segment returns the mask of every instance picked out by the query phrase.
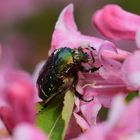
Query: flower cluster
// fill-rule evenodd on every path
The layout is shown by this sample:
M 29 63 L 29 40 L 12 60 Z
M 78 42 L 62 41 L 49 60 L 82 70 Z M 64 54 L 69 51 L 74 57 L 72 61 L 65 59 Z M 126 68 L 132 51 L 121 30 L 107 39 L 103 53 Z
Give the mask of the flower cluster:
M 87 139 L 101 139 L 95 136 L 100 132 L 96 133 L 96 127 L 95 129 L 96 123 L 97 115 L 102 105 L 105 107 L 111 107 L 111 103 L 114 96 L 119 95 L 125 97 L 132 91 L 139 90 L 139 64 L 137 64 L 140 56 L 138 50 L 132 54 L 129 52 L 120 49 L 114 44 L 112 42 L 81 34 L 78 30 L 74 20 L 73 13 L 73 5 L 68 5 L 62 12 L 56 24 L 52 39 L 52 43 L 50 52 L 52 52 L 54 49 L 66 46 L 73 48 L 86 44 L 95 48 L 96 52 L 95 57 L 97 57 L 96 62 L 98 66 L 99 62 L 102 66 L 98 72 L 90 73 L 79 73 L 79 81 L 77 86 L 77 90 L 86 97 L 94 96 L 95 100 L 87 104 L 83 102 L 78 99 L 75 100 L 75 104 L 76 106 L 73 115 L 75 119 L 76 124 L 78 124 L 80 128 L 83 132 L 87 131 L 88 132 L 84 135 L 88 135 Z M 93 17 L 93 22 L 99 30 L 104 35 L 109 38 L 116 39 L 133 39 L 135 44 L 135 37 L 137 33 L 140 21 L 140 17 L 136 15 L 127 12 L 123 10 L 117 5 L 109 5 L 104 8 L 96 12 Z M 139 108 L 137 108 L 136 111 L 137 112 L 136 117 L 138 122 L 138 115 Z M 85 139 L 83 135 L 78 139 Z M 138 34 L 136 42 L 140 39 Z M 110 139 L 103 136 L 101 137 L 105 139 Z M 132 125 L 130 121 L 128 127 Z M 119 103 L 116 103 L 120 108 Z M 104 127 L 102 131 L 106 130 Z M 77 131 L 77 135 L 79 135 L 78 130 Z M 68 135 L 70 138 L 74 137 Z M 94 134 L 90 135 L 90 132 Z M 108 126 L 110 124 L 107 122 Z M 115 114 L 115 111 L 112 112 Z M 130 25 L 131 20 L 131 27 Z M 117 132 L 116 135 L 117 138 Z
M 50 54 L 56 49 L 63 47 L 76 48 L 80 46 L 90 46 L 95 49 L 94 54 L 95 60 L 94 64 L 88 64 L 91 66 L 96 66 L 101 68 L 95 72 L 84 73 L 80 72 L 78 74 L 79 78 L 76 90 L 86 98 L 94 96 L 94 100 L 88 103 L 86 103 L 75 97 L 75 105 L 69 124 L 65 139 L 86 140 L 90 140 L 94 139 L 99 140 L 136 140 L 140 139 L 140 97 L 138 96 L 127 104 L 125 100 L 125 97 L 131 94 L 140 92 L 140 66 L 139 62 L 140 56 L 140 34 L 139 30 L 140 22 L 140 16 L 127 12 L 116 5 L 108 5 L 94 14 L 92 20 L 98 30 L 109 40 L 105 40 L 94 37 L 81 34 L 75 23 L 73 15 L 73 6 L 71 3 L 63 10 L 58 19 L 52 37 L 51 47 L 49 53 Z M 0 119 L 0 138 L 7 140 L 18 140 L 22 138 L 22 140 L 44 140 L 48 139 L 46 135 L 35 126 L 35 105 L 37 93 L 36 87 L 33 81 L 37 78 L 39 66 L 36 71 L 34 78 L 25 72 L 14 68 L 1 68 L 0 73 Z M 137 44 L 137 50 L 131 53 L 127 51 L 120 49 L 112 42 L 108 39 L 116 40 L 117 39 L 130 39 L 134 41 L 134 45 Z M 102 122 L 98 119 L 98 113 L 102 107 L 110 108 L 108 118 L 106 121 Z

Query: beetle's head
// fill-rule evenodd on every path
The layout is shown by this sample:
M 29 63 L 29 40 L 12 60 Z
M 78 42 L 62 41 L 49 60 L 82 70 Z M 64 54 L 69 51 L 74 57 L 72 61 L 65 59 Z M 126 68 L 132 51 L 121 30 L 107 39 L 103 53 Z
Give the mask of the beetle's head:
M 77 48 L 79 49 L 74 49 L 73 54 L 74 61 L 77 63 L 86 62 L 88 62 L 88 57 L 89 57 L 87 53 L 83 51 L 81 47 Z

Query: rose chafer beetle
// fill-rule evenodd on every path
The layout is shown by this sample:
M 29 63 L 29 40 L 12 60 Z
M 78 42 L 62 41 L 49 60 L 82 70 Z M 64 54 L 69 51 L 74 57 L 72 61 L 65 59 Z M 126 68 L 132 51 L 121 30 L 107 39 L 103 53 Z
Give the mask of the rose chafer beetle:
M 57 49 L 49 56 L 46 62 L 40 72 L 39 76 L 37 80 L 37 85 L 39 92 L 39 97 L 46 103 L 52 99 L 54 97 L 60 94 L 66 93 L 68 90 L 72 90 L 77 97 L 82 100 L 86 102 L 89 102 L 94 99 L 84 99 L 82 95 L 76 91 L 76 87 L 78 80 L 78 73 L 79 71 L 84 72 L 89 72 L 89 71 L 93 72 L 99 69 L 99 68 L 94 67 L 88 70 L 81 64 L 88 63 L 90 59 L 88 54 L 86 53 L 88 52 L 84 52 L 82 47 L 77 48 L 73 49 L 66 47 L 62 47 L 64 48 Z M 92 57 L 92 61 L 94 62 L 95 60 L 93 56 L 92 50 L 96 50 L 95 49 L 91 47 L 89 47 L 85 48 L 89 50 Z

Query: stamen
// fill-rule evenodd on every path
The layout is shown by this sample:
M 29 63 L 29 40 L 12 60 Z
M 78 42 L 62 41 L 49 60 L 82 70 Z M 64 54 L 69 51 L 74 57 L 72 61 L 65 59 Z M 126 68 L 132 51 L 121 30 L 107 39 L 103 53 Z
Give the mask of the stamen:
M 97 85 L 94 83 L 92 84 L 87 84 L 82 87 L 83 88 L 88 87 L 88 86 L 92 88 L 99 89 L 103 89 L 116 88 L 122 88 L 126 86 L 122 84 L 110 85 Z

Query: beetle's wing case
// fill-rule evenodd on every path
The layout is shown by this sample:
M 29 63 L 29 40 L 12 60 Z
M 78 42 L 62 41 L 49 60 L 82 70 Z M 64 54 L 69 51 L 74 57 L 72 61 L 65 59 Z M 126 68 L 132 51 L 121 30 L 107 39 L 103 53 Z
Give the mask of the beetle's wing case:
M 39 92 L 39 97 L 43 99 L 44 100 L 46 100 L 52 96 L 55 96 L 52 94 L 59 94 L 66 91 L 71 85 L 73 81 L 73 77 L 67 77 L 65 74 L 67 70 L 68 70 L 70 65 L 74 63 L 73 62 L 72 49 L 66 47 L 55 50 L 48 58 L 48 59 L 42 69 L 39 75 L 39 77 L 37 81 Z
M 55 52 L 50 55 L 47 60 L 45 64 L 40 72 L 37 82 L 38 87 L 39 91 L 39 97 L 44 100 L 45 100 L 51 96 L 51 94 L 55 94 L 53 93 L 57 92 L 57 89 L 60 85 L 61 87 L 62 82 L 61 81 L 63 80 L 58 79 L 56 75 L 57 75 L 54 70 L 54 63 L 57 52 L 56 50 Z

